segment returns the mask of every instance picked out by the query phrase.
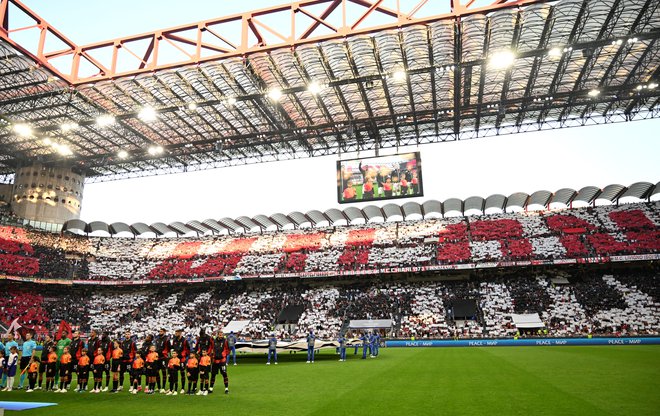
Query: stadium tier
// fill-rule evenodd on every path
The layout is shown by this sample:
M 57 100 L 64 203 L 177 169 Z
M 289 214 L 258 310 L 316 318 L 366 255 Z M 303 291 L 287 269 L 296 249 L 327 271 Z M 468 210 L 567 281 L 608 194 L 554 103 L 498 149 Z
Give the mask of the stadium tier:
M 259 277 L 287 277 L 342 276 L 457 269 L 658 259 L 660 249 L 660 206 L 656 203 L 639 203 L 615 206 L 602 206 L 556 211 L 538 211 L 477 216 L 462 216 L 387 223 L 267 232 L 255 234 L 211 235 L 188 238 L 125 239 L 48 234 L 11 226 L 0 227 L 0 272 L 8 279 L 74 284 L 124 284 L 194 282 Z
M 278 339 L 301 339 L 312 327 L 319 339 L 333 340 L 342 332 L 357 335 L 347 327 L 352 319 L 393 319 L 392 329 L 387 331 L 388 337 L 449 338 L 513 337 L 518 333 L 537 333 L 540 329 L 545 336 L 624 335 L 656 335 L 660 332 L 659 273 L 645 269 L 641 271 L 623 271 L 613 275 L 593 270 L 570 271 L 550 270 L 537 273 L 513 271 L 508 273 L 494 273 L 478 279 L 447 281 L 432 280 L 420 281 L 405 280 L 350 282 L 329 282 L 295 280 L 286 282 L 240 282 L 183 287 L 99 288 L 79 287 L 65 293 L 53 286 L 43 285 L 25 287 L 13 282 L 4 283 L 0 292 L 0 320 L 8 324 L 16 318 L 19 325 L 33 329 L 39 334 L 56 328 L 62 319 L 86 332 L 92 329 L 105 330 L 115 334 L 129 330 L 141 340 L 156 328 L 164 328 L 171 332 L 183 328 L 185 334 L 196 335 L 199 330 L 226 326 L 233 321 L 249 321 L 240 334 L 245 339 L 264 339 L 276 328 Z M 516 318 L 536 314 L 541 322 L 534 325 L 521 325 Z

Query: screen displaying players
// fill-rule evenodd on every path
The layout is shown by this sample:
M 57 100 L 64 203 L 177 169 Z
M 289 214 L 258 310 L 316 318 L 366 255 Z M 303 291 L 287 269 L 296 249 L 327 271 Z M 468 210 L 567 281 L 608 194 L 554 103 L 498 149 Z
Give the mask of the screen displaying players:
M 409 153 L 376 157 L 337 161 L 337 194 L 339 203 L 347 203 L 423 196 L 422 176 L 420 152 Z

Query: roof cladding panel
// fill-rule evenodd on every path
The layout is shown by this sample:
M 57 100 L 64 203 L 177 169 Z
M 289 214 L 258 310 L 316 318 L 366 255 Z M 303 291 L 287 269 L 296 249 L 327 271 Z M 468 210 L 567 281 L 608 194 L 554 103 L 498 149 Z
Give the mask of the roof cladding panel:
M 155 233 L 155 231 L 148 226 L 148 225 L 144 223 L 139 222 L 131 225 L 130 227 L 134 232 L 135 235 L 141 235 L 151 233 Z
M 150 228 L 158 235 L 166 235 L 172 233 L 176 234 L 176 231 L 170 228 L 165 224 L 161 222 L 159 222 L 151 224 Z
M 186 227 L 190 228 L 190 229 L 202 234 L 206 233 L 206 232 L 210 231 L 210 230 L 197 220 L 193 220 L 186 223 Z
M 545 207 L 547 206 L 552 196 L 552 192 L 542 190 L 532 193 L 529 199 L 528 205 L 537 205 Z
M 339 209 L 331 208 L 333 209 L 326 210 L 324 214 L 331 220 L 331 225 L 333 225 L 338 222 L 343 221 L 347 221 L 347 219 L 342 211 L 338 210 Z
M 421 205 L 415 202 L 407 202 L 407 203 L 402 204 L 401 209 L 403 213 L 404 219 L 408 219 L 411 215 L 417 215 L 422 216 L 423 214 Z
M 219 220 L 217 222 L 223 225 L 227 228 L 235 232 L 239 232 L 239 231 L 243 232 L 247 230 L 242 226 L 237 223 L 232 219 L 227 217 L 226 217 Z
M 208 228 L 209 230 L 221 233 L 227 232 L 231 231 L 229 230 L 231 229 L 221 224 L 217 221 L 213 219 L 207 219 L 202 222 L 203 226 Z
M 121 222 L 115 222 L 110 225 L 109 228 L 111 234 L 114 235 L 124 232 L 129 233 L 134 235 L 135 233 L 134 232 L 128 224 Z
M 622 194 L 620 198 L 633 197 L 639 199 L 643 199 L 648 198 L 653 187 L 653 184 L 648 182 L 638 182 L 633 184 Z
M 402 210 L 402 206 L 392 203 L 384 205 L 381 209 L 384 214 L 384 219 L 387 220 L 392 217 L 394 217 L 398 216 L 404 218 L 404 215 Z M 366 213 L 366 209 L 365 207 L 365 211 Z
M 296 211 L 289 213 L 288 217 L 299 227 L 303 224 L 310 223 L 311 225 L 311 222 L 303 213 Z
M 330 223 L 331 221 L 321 212 L 317 210 L 312 210 L 308 212 L 307 211 L 306 215 L 312 222 L 315 226 L 317 225 L 325 222 Z
M 574 199 L 574 201 L 580 201 L 585 203 L 590 204 L 602 193 L 601 189 L 594 186 L 586 186 L 578 191 L 577 195 Z
M 559 203 L 564 204 L 562 205 L 568 206 L 577 195 L 577 193 L 574 189 L 570 188 L 564 188 L 557 190 L 550 200 L 550 204 Z
M 651 196 L 656 196 L 654 195 L 660 194 L 660 182 L 658 182 L 653 189 L 651 193 Z
M 485 207 L 484 211 L 490 209 L 497 209 L 504 213 L 507 200 L 506 196 L 499 194 L 495 194 L 486 198 L 485 203 Z
M 107 223 L 100 221 L 94 221 L 87 224 L 87 232 L 90 233 L 100 231 L 102 231 L 108 234 L 111 234 L 110 229 Z
M 368 222 L 375 222 L 375 220 L 380 218 L 381 219 L 385 220 L 386 217 L 380 208 L 376 206 L 372 205 L 368 205 L 362 209 L 364 216 L 366 216 Z
M 627 188 L 624 186 L 616 184 L 606 186 L 602 191 L 602 192 L 597 199 L 604 199 L 612 202 L 620 196 Z
M 273 227 L 278 227 L 278 224 L 277 224 L 268 217 L 262 214 L 259 214 L 252 218 L 253 219 L 251 220 L 260 225 L 263 229 L 267 229 Z
M 271 220 L 278 224 L 281 227 L 290 226 L 294 225 L 293 221 L 289 218 L 283 214 L 279 213 L 277 213 L 270 216 Z
M 424 216 L 424 218 L 433 218 L 442 217 L 444 213 L 443 211 L 443 207 L 441 202 L 436 200 L 431 200 L 423 203 L 422 205 Z
M 355 207 L 349 207 L 343 210 L 344 213 L 349 220 L 349 222 L 352 222 L 359 219 L 365 220 L 366 223 L 367 219 L 369 219 L 365 217 L 364 212 L 359 209 Z
M 65 222 L 62 228 L 62 231 L 71 231 L 73 230 L 82 232 L 86 232 L 87 227 L 87 223 L 79 219 L 72 219 Z
M 177 234 L 182 235 L 194 232 L 196 232 L 196 231 L 190 228 L 183 223 L 177 221 L 177 222 L 170 223 L 168 227 L 176 232 Z
M 470 210 L 477 210 L 481 212 L 482 213 L 484 212 L 485 200 L 481 197 L 477 196 L 473 196 L 467 198 L 464 203 L 464 209 L 466 212 Z
M 463 215 L 463 201 L 457 198 L 452 198 L 448 199 L 443 202 L 444 212 L 445 214 L 451 212 L 459 212 Z
M 246 216 L 237 217 L 234 221 L 238 224 L 242 226 L 245 230 L 251 231 L 255 229 L 262 229 L 262 227 L 257 223 L 248 217 Z
M 507 200 L 506 208 L 514 207 L 525 208 L 530 195 L 522 192 L 518 192 L 510 195 Z

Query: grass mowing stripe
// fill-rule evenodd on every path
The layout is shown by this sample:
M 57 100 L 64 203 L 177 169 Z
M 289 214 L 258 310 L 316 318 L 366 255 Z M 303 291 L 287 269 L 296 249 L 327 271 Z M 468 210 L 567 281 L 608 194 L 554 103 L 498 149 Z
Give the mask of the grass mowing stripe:
M 217 392 L 205 397 L 127 394 L 128 382 L 123 392 L 116 394 L 22 392 L 0 393 L 0 400 L 58 402 L 59 406 L 28 411 L 30 415 L 68 416 L 74 413 L 91 413 L 97 415 L 117 414 L 123 416 L 156 414 L 166 416 L 193 412 L 198 415 L 216 414 L 226 412 L 233 415 L 341 415 L 346 414 L 521 415 L 591 414 L 634 415 L 660 414 L 660 395 L 656 394 L 660 372 L 660 346 L 612 346 L 582 347 L 518 347 L 382 349 L 380 358 L 362 360 L 349 349 L 347 362 L 338 362 L 338 356 L 330 352 L 319 353 L 315 364 L 306 364 L 304 354 L 282 354 L 279 365 L 265 366 L 265 356 L 241 356 L 237 367 L 229 366 L 231 394 L 224 395 L 221 381 L 216 384 Z

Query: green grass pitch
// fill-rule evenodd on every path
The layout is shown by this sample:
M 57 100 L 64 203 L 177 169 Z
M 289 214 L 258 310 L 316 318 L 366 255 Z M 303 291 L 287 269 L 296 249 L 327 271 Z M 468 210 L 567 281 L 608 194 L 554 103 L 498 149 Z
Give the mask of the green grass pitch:
M 0 393 L 0 401 L 28 401 L 57 402 L 58 406 L 20 412 L 25 415 L 141 415 L 303 415 L 620 415 L 660 415 L 660 346 L 582 346 L 578 347 L 521 347 L 381 349 L 380 358 L 361 360 L 349 349 L 347 362 L 338 362 L 335 354 L 328 352 L 318 355 L 315 364 L 305 364 L 304 354 L 280 354 L 280 365 L 265 366 L 265 356 L 239 356 L 239 366 L 229 366 L 230 395 L 223 395 L 221 387 L 208 396 L 129 395 L 126 388 L 118 394 L 103 393 L 97 394 L 69 392 L 65 394 L 17 391 Z

